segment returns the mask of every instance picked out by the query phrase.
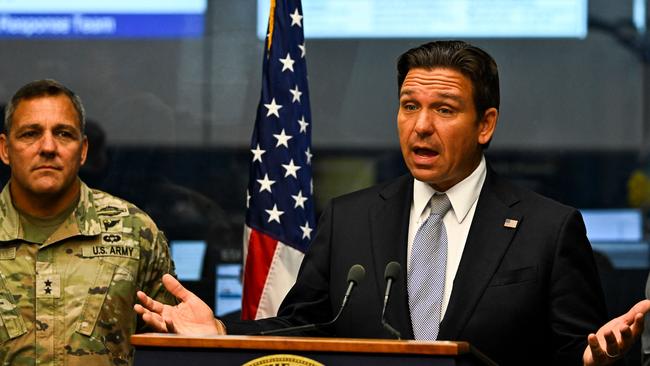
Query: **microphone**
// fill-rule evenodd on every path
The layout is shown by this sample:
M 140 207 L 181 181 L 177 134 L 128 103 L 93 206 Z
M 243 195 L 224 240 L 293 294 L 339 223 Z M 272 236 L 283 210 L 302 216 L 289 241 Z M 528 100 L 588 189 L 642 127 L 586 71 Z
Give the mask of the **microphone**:
M 273 335 L 291 333 L 299 331 L 313 330 L 318 328 L 330 326 L 336 322 L 342 313 L 347 304 L 353 288 L 359 284 L 365 278 L 365 269 L 361 264 L 356 264 L 351 266 L 348 272 L 347 279 L 348 286 L 340 307 L 337 313 L 333 319 L 324 323 L 315 323 L 292 327 L 269 330 L 256 333 L 258 335 Z
M 387 264 L 385 268 L 385 272 L 384 276 L 386 281 L 386 286 L 385 293 L 381 315 L 381 323 L 383 327 L 397 339 L 401 339 L 401 333 L 389 324 L 385 319 L 385 313 L 387 306 L 390 294 L 391 289 L 393 284 L 399 277 L 401 270 L 401 266 L 398 262 L 392 261 Z

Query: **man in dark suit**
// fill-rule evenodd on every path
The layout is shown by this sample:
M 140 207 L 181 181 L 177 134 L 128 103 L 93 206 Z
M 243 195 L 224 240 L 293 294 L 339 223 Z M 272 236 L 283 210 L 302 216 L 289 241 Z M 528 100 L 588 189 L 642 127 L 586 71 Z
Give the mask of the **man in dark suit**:
M 592 365 L 612 363 L 631 346 L 642 328 L 642 314 L 650 308 L 650 302 L 641 302 L 628 313 L 609 322 L 593 335 L 606 318 L 604 299 L 585 228 L 578 211 L 506 182 L 492 171 L 482 155 L 496 128 L 499 104 L 499 83 L 496 63 L 486 52 L 465 42 L 432 42 L 407 51 L 398 62 L 399 110 L 397 120 L 401 150 L 410 174 L 380 185 L 334 199 L 321 216 L 318 232 L 303 262 L 296 284 L 285 298 L 277 317 L 251 322 L 227 322 L 228 333 L 249 333 L 313 323 L 323 323 L 333 318 L 347 289 L 346 272 L 354 264 L 364 265 L 367 275 L 337 322 L 317 331 L 331 336 L 377 338 L 391 337 L 380 322 L 384 290 L 384 268 L 388 262 L 397 261 L 406 269 L 397 281 L 385 318 L 405 338 L 468 341 L 501 365 Z M 185 302 L 177 307 L 162 306 L 139 294 L 144 306 L 135 307 L 147 322 L 163 331 L 212 333 L 224 332 L 223 324 L 214 321 L 209 308 L 168 275 L 162 281 Z M 436 213 L 437 200 L 442 200 L 446 209 Z M 184 315 L 183 307 L 192 309 L 192 316 Z M 421 260 L 424 254 L 432 259 Z

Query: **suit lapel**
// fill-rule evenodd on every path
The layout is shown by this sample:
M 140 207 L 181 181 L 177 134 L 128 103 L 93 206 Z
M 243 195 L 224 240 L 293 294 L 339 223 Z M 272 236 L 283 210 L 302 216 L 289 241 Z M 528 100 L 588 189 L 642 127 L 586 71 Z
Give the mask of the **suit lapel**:
M 495 175 L 488 167 L 488 174 L 481 192 L 465 246 L 454 282 L 449 304 L 444 318 L 441 324 L 439 339 L 458 339 L 465 325 L 471 316 L 478 302 L 498 267 L 516 232 L 516 224 L 513 229 L 513 221 L 505 221 L 509 219 L 520 223 L 524 216 L 514 206 L 519 200 Z
M 384 279 L 384 271 L 386 264 L 392 261 L 397 261 L 403 267 L 399 277 L 392 287 L 390 300 L 387 307 L 386 316 L 387 321 L 399 331 L 406 338 L 412 338 L 412 333 L 409 314 L 405 279 L 408 227 L 412 197 L 413 181 L 410 174 L 402 177 L 380 190 L 378 199 L 374 205 L 369 208 L 369 221 L 371 233 L 371 246 L 373 266 L 377 280 L 377 290 L 382 301 L 381 306 L 383 302 L 385 284 Z

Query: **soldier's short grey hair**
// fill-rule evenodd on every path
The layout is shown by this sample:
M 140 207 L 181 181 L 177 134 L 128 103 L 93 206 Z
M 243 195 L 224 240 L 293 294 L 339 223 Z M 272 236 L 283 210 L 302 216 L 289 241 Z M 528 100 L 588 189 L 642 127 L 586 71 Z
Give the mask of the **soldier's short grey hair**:
M 19 103 L 22 101 L 44 96 L 49 96 L 66 95 L 72 103 L 77 114 L 79 124 L 82 134 L 84 133 L 86 121 L 85 111 L 80 97 L 71 90 L 56 80 L 50 79 L 36 80 L 26 84 L 16 91 L 7 105 L 5 109 L 4 122 L 4 131 L 8 134 L 11 128 L 15 111 Z

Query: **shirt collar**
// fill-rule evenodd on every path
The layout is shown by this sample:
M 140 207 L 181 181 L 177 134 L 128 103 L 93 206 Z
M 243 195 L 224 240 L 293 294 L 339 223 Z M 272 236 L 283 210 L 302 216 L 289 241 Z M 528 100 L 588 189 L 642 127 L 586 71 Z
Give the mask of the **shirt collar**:
M 480 162 L 476 169 L 467 177 L 443 193 L 447 194 L 452 206 L 452 210 L 458 223 L 462 222 L 469 212 L 471 208 L 478 198 L 483 184 L 485 180 L 487 170 L 485 158 L 483 156 Z M 426 209 L 431 198 L 437 191 L 427 183 L 414 179 L 413 200 L 413 207 L 415 211 L 419 216 L 423 214 Z

